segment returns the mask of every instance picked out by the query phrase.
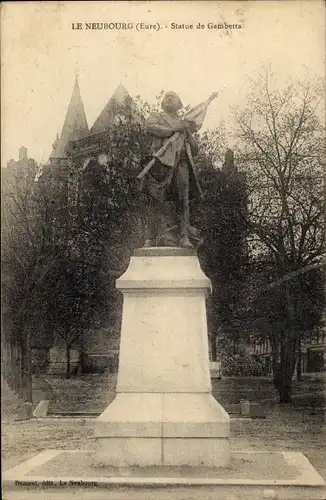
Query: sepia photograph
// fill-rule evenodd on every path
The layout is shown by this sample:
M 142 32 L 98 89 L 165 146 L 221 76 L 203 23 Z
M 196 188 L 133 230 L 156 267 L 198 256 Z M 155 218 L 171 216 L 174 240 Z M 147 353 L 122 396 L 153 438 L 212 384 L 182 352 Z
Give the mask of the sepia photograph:
M 2 499 L 10 500 L 326 500 L 326 303 L 325 260 L 326 196 L 325 3 L 321 0 L 288 0 L 3 1 L 1 7 L 1 426 Z

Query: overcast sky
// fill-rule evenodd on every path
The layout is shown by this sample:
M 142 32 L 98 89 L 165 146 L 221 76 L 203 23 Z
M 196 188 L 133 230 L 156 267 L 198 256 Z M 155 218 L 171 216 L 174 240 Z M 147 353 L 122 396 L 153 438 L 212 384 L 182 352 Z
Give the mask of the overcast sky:
M 323 76 L 325 72 L 325 9 L 323 1 L 262 1 L 242 2 L 98 2 L 4 2 L 2 9 L 2 165 L 12 157 L 16 159 L 20 145 L 27 146 L 29 155 L 39 162 L 48 160 L 55 137 L 61 130 L 77 71 L 88 123 L 90 127 L 119 84 L 123 84 L 132 96 L 138 95 L 152 103 L 161 89 L 177 91 L 185 104 L 196 104 L 207 98 L 212 91 L 221 91 L 219 98 L 211 105 L 205 124 L 209 129 L 217 125 L 222 118 L 231 127 L 232 121 L 231 105 L 245 105 L 245 95 L 249 87 L 249 79 L 255 76 L 266 65 L 270 64 L 277 76 L 277 83 L 281 88 L 289 78 L 296 80 L 308 75 L 313 77 Z M 222 30 L 171 30 L 171 22 L 187 24 L 227 23 L 242 25 L 242 29 Z M 99 31 L 85 30 L 85 22 L 134 22 L 134 29 L 121 31 L 107 30 Z M 152 30 L 136 31 L 136 22 L 159 23 L 161 28 L 158 32 Z M 72 23 L 82 22 L 83 30 L 71 30 Z

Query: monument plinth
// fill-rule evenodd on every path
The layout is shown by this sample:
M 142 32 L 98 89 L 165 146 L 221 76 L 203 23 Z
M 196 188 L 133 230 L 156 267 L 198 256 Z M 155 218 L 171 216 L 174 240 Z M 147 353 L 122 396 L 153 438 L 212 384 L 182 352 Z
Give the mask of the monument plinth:
M 289 452 L 271 452 L 252 450 L 233 451 L 230 458 L 229 439 L 230 420 L 228 415 L 211 394 L 208 353 L 205 299 L 210 289 L 210 281 L 202 272 L 195 251 L 176 248 L 147 248 L 136 251 L 125 274 L 116 283 L 124 295 L 119 374 L 116 398 L 95 421 L 96 450 L 46 450 L 5 472 L 3 478 L 6 500 L 21 500 L 22 491 L 26 498 L 40 500 L 51 498 L 70 500 L 72 496 L 97 500 L 110 499 L 118 500 L 146 498 L 175 499 L 194 498 L 212 500 L 217 498 L 251 500 L 270 498 L 286 500 L 321 500 L 325 498 L 325 482 L 301 453 Z
M 170 247 L 136 249 L 126 273 L 117 280 L 117 287 L 124 295 L 117 391 L 116 398 L 96 420 L 95 433 L 98 448 L 93 462 L 97 465 L 118 466 L 180 465 L 219 467 L 228 466 L 230 459 L 229 441 L 230 417 L 212 395 L 209 367 L 206 307 L 205 301 L 211 287 L 210 281 L 201 269 L 195 250 Z

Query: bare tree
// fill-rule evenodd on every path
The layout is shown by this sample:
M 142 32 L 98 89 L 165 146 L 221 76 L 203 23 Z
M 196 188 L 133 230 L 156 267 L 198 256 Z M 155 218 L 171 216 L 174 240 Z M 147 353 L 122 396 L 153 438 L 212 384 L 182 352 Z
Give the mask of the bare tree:
M 270 338 L 275 351 L 279 352 L 280 366 L 274 358 L 274 370 L 278 378 L 277 386 L 281 402 L 289 402 L 291 398 L 291 383 L 295 368 L 296 354 L 300 341 L 300 325 L 298 321 L 300 308 L 300 282 L 308 266 L 319 261 L 324 253 L 324 220 L 323 171 L 325 154 L 324 131 L 322 124 L 323 86 L 318 82 L 307 84 L 289 85 L 283 90 L 273 88 L 273 75 L 267 73 L 260 81 L 255 82 L 245 110 L 237 115 L 238 127 L 238 137 L 241 141 L 240 161 L 246 170 L 249 195 L 250 246 L 254 260 L 262 258 L 270 263 L 273 271 L 270 275 L 276 280 L 281 279 L 280 290 L 284 295 L 285 315 L 278 328 L 271 332 Z
M 32 303 L 37 299 L 35 295 L 35 288 L 43 271 L 40 266 L 44 245 L 42 230 L 37 216 L 38 208 L 35 198 L 35 184 L 34 180 L 37 170 L 37 164 L 30 159 L 23 169 L 20 162 L 11 162 L 3 172 L 2 185 L 2 269 L 6 284 L 3 293 L 3 303 L 6 312 L 3 327 L 7 354 L 10 359 L 6 360 L 8 364 L 8 378 L 13 389 L 17 391 L 25 401 L 32 401 L 31 345 Z

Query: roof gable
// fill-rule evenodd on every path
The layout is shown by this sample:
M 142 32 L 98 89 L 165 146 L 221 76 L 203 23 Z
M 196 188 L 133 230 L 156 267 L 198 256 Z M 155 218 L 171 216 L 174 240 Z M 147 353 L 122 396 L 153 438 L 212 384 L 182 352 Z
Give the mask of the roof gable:
M 127 108 L 129 113 L 137 122 L 141 122 L 141 118 L 138 111 L 138 108 L 125 88 L 122 84 L 120 84 L 98 117 L 93 125 L 90 130 L 90 134 L 94 134 L 99 133 L 113 126 L 115 118 L 117 114 L 117 108 L 123 106 Z

